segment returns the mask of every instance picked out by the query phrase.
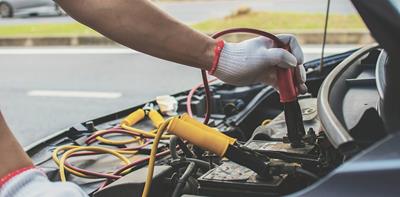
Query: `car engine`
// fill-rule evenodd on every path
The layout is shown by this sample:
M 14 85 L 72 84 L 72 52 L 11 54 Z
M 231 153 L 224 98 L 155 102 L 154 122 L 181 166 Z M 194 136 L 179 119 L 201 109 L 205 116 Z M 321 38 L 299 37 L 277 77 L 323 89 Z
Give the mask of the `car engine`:
M 351 164 L 360 154 L 387 136 L 381 116 L 382 92 L 383 86 L 381 78 L 388 58 L 387 54 L 378 45 L 371 45 L 363 48 L 327 57 L 321 71 L 318 60 L 305 63 L 307 71 L 309 93 L 299 97 L 304 127 L 307 134 L 303 137 L 304 147 L 294 148 L 288 143 L 285 119 L 277 91 L 273 87 L 260 84 L 238 87 L 216 82 L 209 86 L 212 93 L 212 108 L 209 127 L 236 140 L 236 147 L 244 152 L 239 163 L 212 153 L 175 136 L 166 136 L 160 140 L 156 150 L 154 170 L 149 196 L 275 196 L 304 193 L 312 195 L 321 194 L 322 190 L 314 189 L 310 186 L 317 183 L 323 185 L 328 182 L 343 179 L 354 172 L 350 170 L 339 170 Z M 91 196 L 97 197 L 124 196 L 141 196 L 148 178 L 149 163 L 154 136 L 148 137 L 143 134 L 131 134 L 135 131 L 147 130 L 155 136 L 155 129 L 170 117 L 186 114 L 188 105 L 194 119 L 200 122 L 204 119 L 206 105 L 204 88 L 194 89 L 188 104 L 188 90 L 170 96 L 175 103 L 176 114 L 160 114 L 160 102 L 154 101 L 99 118 L 74 125 L 31 146 L 27 152 L 38 166 L 54 181 L 66 179 L 77 184 Z M 251 169 L 253 158 L 263 162 L 268 168 L 268 177 L 262 176 Z M 134 113 L 139 114 L 128 130 L 119 126 L 125 117 L 133 117 Z M 247 167 L 241 163 L 250 163 Z

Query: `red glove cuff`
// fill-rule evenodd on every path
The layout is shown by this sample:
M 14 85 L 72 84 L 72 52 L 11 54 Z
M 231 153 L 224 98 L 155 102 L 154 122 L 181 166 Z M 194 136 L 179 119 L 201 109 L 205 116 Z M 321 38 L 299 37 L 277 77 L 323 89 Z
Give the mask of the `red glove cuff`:
M 27 166 L 29 167 L 25 167 L 11 172 L 6 175 L 0 179 L 0 187 L 1 187 L 6 183 L 13 178 L 26 171 L 32 169 L 36 167 L 32 166 Z
M 224 47 L 224 41 L 222 40 L 218 40 L 214 49 L 214 56 L 213 63 L 209 71 L 207 72 L 211 75 L 213 75 L 214 74 L 217 68 L 219 61 L 222 50 Z

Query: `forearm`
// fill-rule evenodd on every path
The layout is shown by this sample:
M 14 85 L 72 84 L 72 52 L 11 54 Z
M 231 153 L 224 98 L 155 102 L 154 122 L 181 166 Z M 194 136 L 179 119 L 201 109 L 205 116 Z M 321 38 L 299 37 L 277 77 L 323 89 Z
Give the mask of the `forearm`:
M 147 0 L 57 0 L 57 3 L 69 14 L 78 21 L 90 27 L 111 39 L 121 44 L 133 49 L 156 57 L 191 66 L 204 69 L 208 69 L 211 66 L 213 58 L 213 50 L 215 43 L 213 39 L 192 29 L 170 17 Z
M 0 165 L 0 178 L 6 175 L 11 172 L 25 167 L 33 165 L 28 155 L 24 151 L 8 127 L 0 111 L 0 156 L 1 160 Z
M 20 145 L 8 127 L 0 111 L 0 190 L 0 197 L 10 197 L 29 196 L 34 197 L 45 196 L 64 197 L 75 196 L 84 197 L 88 196 L 76 185 L 71 183 L 53 183 L 49 181 L 44 173 L 34 167 L 31 160 Z

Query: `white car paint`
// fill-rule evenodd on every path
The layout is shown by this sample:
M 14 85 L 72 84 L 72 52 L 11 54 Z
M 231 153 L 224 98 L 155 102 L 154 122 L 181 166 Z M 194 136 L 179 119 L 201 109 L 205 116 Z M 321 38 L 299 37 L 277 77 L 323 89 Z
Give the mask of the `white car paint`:
M 39 14 L 45 12 L 59 12 L 58 8 L 53 0 L 0 0 L 0 4 L 2 3 L 6 3 L 12 7 L 13 12 L 13 16 Z

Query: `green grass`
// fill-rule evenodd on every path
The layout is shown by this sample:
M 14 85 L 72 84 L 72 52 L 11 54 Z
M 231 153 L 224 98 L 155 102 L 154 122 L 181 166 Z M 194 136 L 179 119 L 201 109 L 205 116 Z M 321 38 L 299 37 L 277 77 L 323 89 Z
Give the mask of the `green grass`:
M 194 28 L 203 32 L 210 33 L 232 27 L 248 27 L 257 28 L 269 31 L 280 31 L 303 30 L 322 30 L 324 22 L 324 14 L 296 13 L 261 12 L 250 12 L 248 14 L 208 20 L 197 24 L 192 25 Z M 38 24 L 4 25 L 0 25 L 0 37 L 19 36 L 65 36 L 100 35 L 88 27 L 75 22 L 71 23 L 51 24 Z M 332 30 L 355 30 L 366 29 L 360 18 L 356 15 L 341 15 L 333 14 L 330 16 L 329 29 Z
M 15 36 L 66 36 L 89 35 L 99 35 L 95 31 L 87 27 L 76 22 L 71 23 L 49 24 L 39 24 L 31 25 L 33 24 L 9 25 L 0 25 L 0 37 Z
M 217 19 L 212 19 L 193 25 L 195 29 L 205 32 L 210 33 L 228 28 L 239 27 L 249 27 L 261 29 L 269 31 L 306 30 L 322 30 L 323 28 L 325 18 L 324 14 L 302 13 L 289 13 L 267 12 L 252 12 L 244 15 L 233 16 Z M 330 30 L 355 30 L 366 29 L 360 17 L 354 14 L 348 15 L 331 14 L 330 16 L 328 25 Z

